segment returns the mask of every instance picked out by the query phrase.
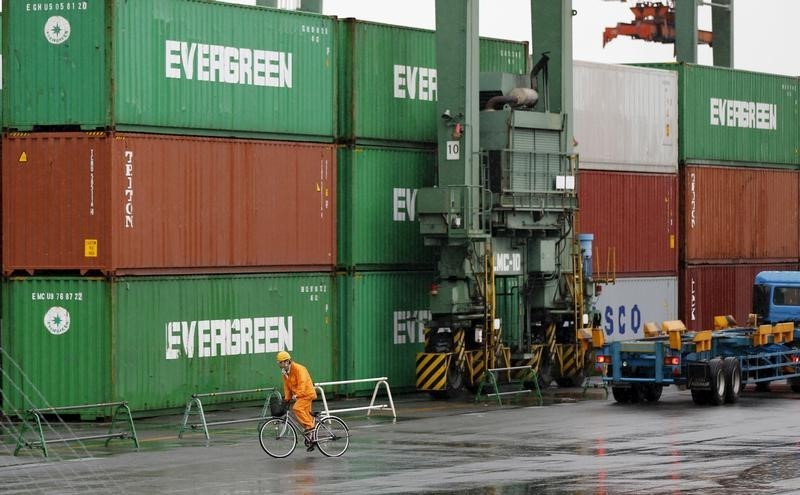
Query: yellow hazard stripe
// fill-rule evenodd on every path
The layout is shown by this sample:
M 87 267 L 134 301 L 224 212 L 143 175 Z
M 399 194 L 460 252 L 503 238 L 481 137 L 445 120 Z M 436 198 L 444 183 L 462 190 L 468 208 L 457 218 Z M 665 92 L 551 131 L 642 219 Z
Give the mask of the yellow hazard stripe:
M 446 387 L 447 371 L 449 363 L 450 354 L 446 353 L 418 353 L 416 363 L 416 386 L 418 390 L 432 391 L 439 390 L 444 390 Z
M 477 350 L 473 351 L 465 351 L 465 355 L 470 373 L 471 383 L 477 383 L 487 367 L 485 361 L 485 353 L 481 350 Z

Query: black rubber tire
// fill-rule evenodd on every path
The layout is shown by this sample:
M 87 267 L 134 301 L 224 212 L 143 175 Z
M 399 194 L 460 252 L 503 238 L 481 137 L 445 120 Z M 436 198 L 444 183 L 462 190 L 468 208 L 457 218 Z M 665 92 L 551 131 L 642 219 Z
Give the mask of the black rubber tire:
M 437 399 L 455 399 L 462 395 L 465 384 L 465 378 L 463 373 L 454 367 L 450 367 L 447 372 L 447 378 L 446 387 L 444 390 L 431 392 L 432 396 Z
M 582 386 L 587 375 L 581 370 L 574 375 L 556 378 L 556 381 L 559 386 L 563 388 L 578 387 Z
M 316 440 L 316 447 L 322 454 L 328 457 L 337 457 L 342 455 L 347 449 L 349 445 L 349 429 L 345 422 L 339 418 L 334 416 L 327 416 L 320 419 L 315 429 L 314 437 Z
M 725 403 L 735 403 L 738 399 L 742 388 L 741 371 L 741 367 L 738 359 L 734 357 L 726 357 L 723 361 L 723 369 L 726 381 L 725 394 L 724 399 Z
M 663 385 L 659 384 L 646 384 L 644 391 L 644 395 L 645 399 L 649 402 L 655 402 L 659 401 L 662 395 L 663 391 Z
M 725 400 L 726 382 L 726 377 L 724 372 L 722 359 L 718 358 L 714 358 L 708 362 L 709 372 L 709 377 L 710 389 L 708 397 L 708 404 L 715 406 L 723 404 Z
M 710 395 L 708 390 L 701 390 L 691 389 L 691 393 L 693 401 L 696 405 L 704 405 L 708 404 L 709 399 L 709 395 Z
M 800 393 L 800 378 L 796 377 L 787 380 L 787 382 L 793 392 L 798 393 Z
M 631 394 L 629 388 L 625 387 L 612 387 L 612 395 L 617 403 L 626 403 L 630 402 Z
M 297 434 L 293 427 L 283 419 L 279 418 L 271 418 L 262 424 L 259 430 L 259 441 L 262 448 L 269 456 L 276 458 L 285 458 L 293 452 L 297 443 Z
M 553 380 L 551 363 L 547 362 L 543 359 L 540 364 L 539 369 L 537 373 L 537 377 L 539 384 L 539 390 L 545 390 L 549 388 L 551 383 Z
M 644 402 L 645 398 L 645 384 L 633 383 L 630 389 L 630 402 L 635 404 Z

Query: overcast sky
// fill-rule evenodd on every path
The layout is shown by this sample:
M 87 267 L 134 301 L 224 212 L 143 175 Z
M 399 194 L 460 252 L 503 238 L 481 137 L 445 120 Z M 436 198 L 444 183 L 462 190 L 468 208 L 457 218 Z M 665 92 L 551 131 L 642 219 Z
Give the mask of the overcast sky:
M 796 76 L 800 73 L 800 0 L 734 0 L 734 68 Z M 619 37 L 603 48 L 602 34 L 605 27 L 613 27 L 619 22 L 633 22 L 633 16 L 629 9 L 637 2 L 630 0 L 626 3 L 618 0 L 573 0 L 573 7 L 578 13 L 573 22 L 573 53 L 575 59 L 608 63 L 657 62 L 674 61 L 674 46 Z M 435 0 L 323 0 L 323 14 L 344 17 L 354 17 L 365 20 L 430 29 L 435 28 Z M 530 40 L 530 0 L 482 0 L 480 10 L 480 35 L 515 40 Z M 710 29 L 711 6 L 699 8 L 700 29 Z M 702 45 L 698 52 L 698 63 L 711 65 L 711 48 Z M 227 0 L 252 5 L 256 0 Z M 290 6 L 299 0 L 278 0 Z

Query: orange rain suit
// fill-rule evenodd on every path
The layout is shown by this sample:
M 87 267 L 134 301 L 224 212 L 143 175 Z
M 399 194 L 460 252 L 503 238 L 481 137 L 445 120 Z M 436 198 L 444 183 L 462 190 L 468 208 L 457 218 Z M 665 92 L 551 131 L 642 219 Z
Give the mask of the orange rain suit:
M 313 428 L 314 424 L 313 418 L 311 414 L 312 406 L 312 401 L 317 398 L 312 380 L 307 368 L 295 362 L 292 362 L 289 371 L 288 376 L 283 375 L 284 387 L 284 398 L 288 400 L 295 396 L 296 401 L 292 408 L 299 422 L 307 429 Z

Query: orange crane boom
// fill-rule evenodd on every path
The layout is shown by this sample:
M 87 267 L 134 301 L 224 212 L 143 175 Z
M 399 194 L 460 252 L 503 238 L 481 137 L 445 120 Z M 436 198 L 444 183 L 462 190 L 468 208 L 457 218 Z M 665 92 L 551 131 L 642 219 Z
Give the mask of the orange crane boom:
M 618 23 L 616 27 L 605 28 L 603 35 L 603 46 L 618 36 L 629 36 L 633 38 L 648 41 L 664 43 L 675 43 L 675 13 L 674 6 L 656 2 L 641 2 L 630 8 L 634 15 L 634 23 Z M 698 43 L 712 45 L 713 37 L 710 31 L 698 30 Z

